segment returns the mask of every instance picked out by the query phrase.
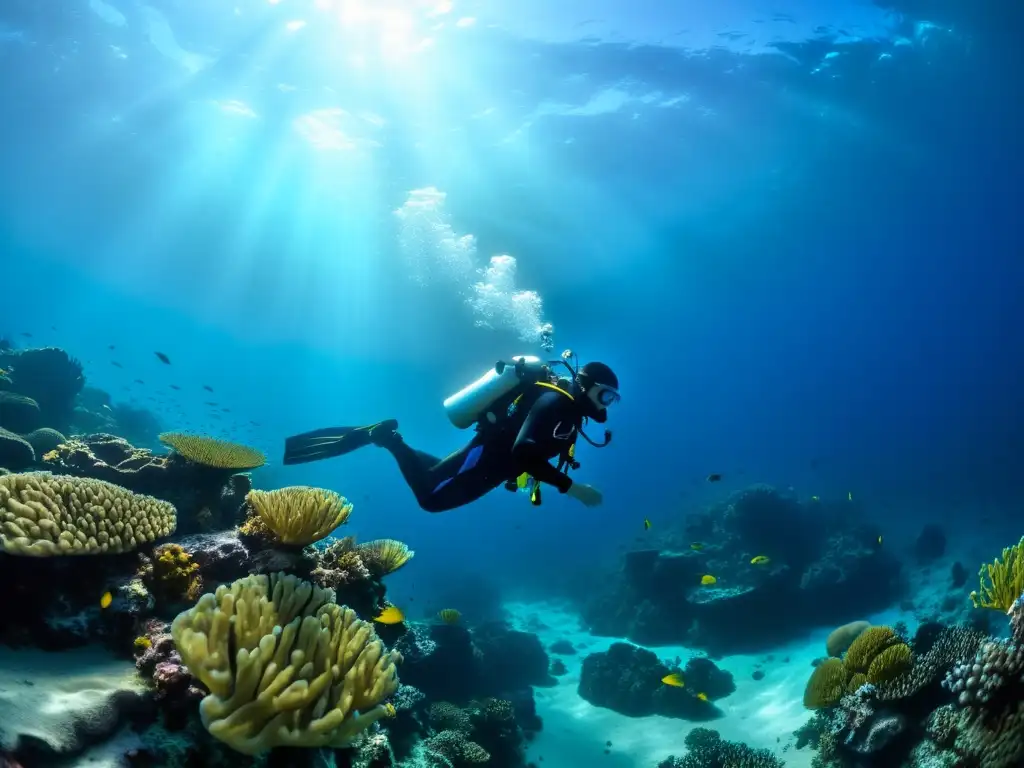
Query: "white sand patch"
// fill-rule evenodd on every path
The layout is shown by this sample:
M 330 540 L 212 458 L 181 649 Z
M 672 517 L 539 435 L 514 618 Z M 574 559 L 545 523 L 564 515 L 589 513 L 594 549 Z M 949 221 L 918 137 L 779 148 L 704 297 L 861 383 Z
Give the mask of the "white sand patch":
M 538 713 L 545 725 L 529 748 L 529 758 L 544 768 L 577 768 L 584 765 L 605 768 L 654 768 L 669 755 L 684 755 L 683 739 L 694 727 L 703 726 L 717 730 L 724 739 L 770 749 L 784 759 L 788 768 L 809 768 L 814 753 L 808 747 L 796 752 L 793 732 L 807 721 L 811 714 L 802 706 L 803 692 L 812 669 L 811 662 L 824 654 L 825 629 L 802 641 L 778 648 L 770 654 L 734 655 L 715 662 L 733 675 L 738 690 L 715 703 L 724 715 L 705 724 L 658 716 L 633 718 L 587 703 L 577 693 L 583 659 L 587 654 L 606 650 L 617 639 L 593 637 L 582 629 L 577 615 L 553 604 L 515 603 L 506 605 L 516 628 L 537 633 L 545 647 L 563 638 L 579 648 L 576 655 L 550 655 L 565 662 L 569 672 L 559 678 L 556 688 L 535 688 Z M 651 649 L 662 659 L 680 657 L 683 662 L 702 653 L 680 646 L 662 646 Z M 752 674 L 758 667 L 766 674 L 762 680 L 754 680 Z

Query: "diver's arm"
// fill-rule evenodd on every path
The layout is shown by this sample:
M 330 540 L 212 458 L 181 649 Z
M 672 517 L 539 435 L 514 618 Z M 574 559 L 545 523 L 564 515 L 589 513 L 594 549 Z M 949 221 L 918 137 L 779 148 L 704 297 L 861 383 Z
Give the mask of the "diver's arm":
M 562 493 L 566 493 L 574 482 L 565 474 L 550 464 L 546 457 L 550 452 L 543 449 L 544 445 L 553 439 L 554 433 L 560 422 L 573 423 L 573 412 L 565 406 L 568 401 L 562 393 L 550 392 L 541 395 L 531 408 L 517 436 L 512 448 L 512 456 L 518 467 L 529 474 L 536 480 L 556 487 Z

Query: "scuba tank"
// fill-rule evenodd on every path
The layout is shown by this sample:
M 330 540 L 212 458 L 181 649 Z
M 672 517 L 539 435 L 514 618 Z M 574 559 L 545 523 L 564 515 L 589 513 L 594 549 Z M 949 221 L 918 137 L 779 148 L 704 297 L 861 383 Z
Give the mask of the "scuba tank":
M 538 357 L 522 355 L 512 358 L 512 364 L 500 360 L 482 376 L 458 392 L 445 399 L 442 405 L 452 424 L 459 429 L 465 429 L 483 420 L 493 423 L 497 421 L 499 415 L 488 409 L 500 401 L 524 382 L 545 380 L 548 375 L 548 365 Z

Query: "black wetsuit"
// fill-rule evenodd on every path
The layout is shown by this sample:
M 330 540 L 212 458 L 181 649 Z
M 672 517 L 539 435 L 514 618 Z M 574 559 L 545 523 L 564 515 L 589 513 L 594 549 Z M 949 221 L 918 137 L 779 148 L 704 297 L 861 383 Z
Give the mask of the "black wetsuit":
M 564 454 L 576 439 L 588 402 L 583 398 L 574 399 L 561 392 L 539 387 L 534 391 L 528 391 L 512 414 L 500 424 L 480 429 L 467 445 L 442 459 L 411 448 L 400 437 L 380 443 L 394 456 L 405 479 L 423 510 L 434 512 L 446 511 L 476 500 L 507 481 L 527 473 L 536 480 L 553 486 L 565 494 L 573 481 L 548 461 Z

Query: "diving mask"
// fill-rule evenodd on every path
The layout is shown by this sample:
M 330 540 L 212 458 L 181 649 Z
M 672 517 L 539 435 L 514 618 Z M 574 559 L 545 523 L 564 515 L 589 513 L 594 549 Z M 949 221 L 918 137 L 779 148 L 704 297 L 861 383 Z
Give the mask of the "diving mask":
M 606 408 L 618 402 L 621 398 L 618 390 L 613 387 L 603 384 L 595 384 L 588 390 L 588 394 L 596 404 L 603 408 Z

